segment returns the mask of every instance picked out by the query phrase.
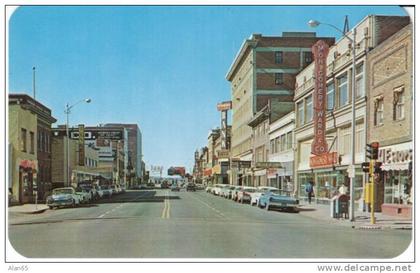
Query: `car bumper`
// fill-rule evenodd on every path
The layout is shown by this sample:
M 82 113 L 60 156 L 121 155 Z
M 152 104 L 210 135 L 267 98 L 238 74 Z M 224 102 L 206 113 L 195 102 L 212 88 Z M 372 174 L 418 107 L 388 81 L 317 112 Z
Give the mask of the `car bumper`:
M 73 200 L 71 199 L 67 200 L 55 200 L 47 203 L 48 206 L 68 206 L 73 204 Z

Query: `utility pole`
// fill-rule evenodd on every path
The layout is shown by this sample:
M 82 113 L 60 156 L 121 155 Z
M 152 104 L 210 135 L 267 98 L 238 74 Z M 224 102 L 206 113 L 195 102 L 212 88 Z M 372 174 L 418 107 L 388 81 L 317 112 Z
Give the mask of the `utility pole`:
M 37 68 L 33 67 L 33 99 L 36 100 L 36 96 L 35 83 L 35 77 L 36 69 Z

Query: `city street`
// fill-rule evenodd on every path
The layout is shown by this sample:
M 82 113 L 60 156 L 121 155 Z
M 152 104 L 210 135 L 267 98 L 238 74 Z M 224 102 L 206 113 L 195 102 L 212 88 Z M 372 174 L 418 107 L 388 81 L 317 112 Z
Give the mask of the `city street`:
M 173 192 L 169 190 L 157 189 L 155 190 L 134 190 L 86 205 L 74 208 L 48 210 L 40 214 L 9 214 L 9 239 L 15 250 L 24 256 L 32 258 L 290 258 L 392 258 L 402 253 L 411 241 L 411 231 L 399 230 L 356 230 L 346 226 L 333 224 L 306 216 L 301 213 L 288 213 L 276 211 L 268 211 L 245 204 L 241 204 L 200 191 L 196 192 Z

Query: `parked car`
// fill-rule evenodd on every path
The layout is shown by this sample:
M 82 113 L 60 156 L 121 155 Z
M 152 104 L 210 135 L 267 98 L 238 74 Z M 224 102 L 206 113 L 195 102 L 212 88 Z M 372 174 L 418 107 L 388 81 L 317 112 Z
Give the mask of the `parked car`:
M 171 191 L 180 191 L 180 187 L 176 184 L 172 184 L 170 188 L 171 188 Z
M 186 191 L 196 191 L 196 187 L 194 183 L 188 183 L 186 189 Z
M 147 183 L 146 187 L 150 189 L 154 189 L 155 188 L 155 184 L 152 182 L 148 182 L 150 183 Z
M 250 203 L 251 205 L 258 204 L 259 199 L 262 193 L 269 191 L 277 191 L 278 189 L 274 187 L 262 186 L 256 188 L 258 189 L 255 192 L 251 193 L 251 199 Z
M 205 190 L 207 193 L 211 193 L 212 191 L 213 185 L 212 184 L 208 184 L 205 189 Z
M 244 186 L 235 186 L 234 189 L 231 190 L 231 198 L 233 201 L 237 201 L 238 193 L 243 187 Z
M 204 190 L 205 188 L 203 184 L 195 184 L 196 186 L 196 190 Z
M 95 185 L 95 187 L 97 194 L 97 199 L 103 198 L 104 194 L 104 192 L 101 186 Z
M 92 201 L 98 198 L 97 196 L 98 194 L 96 188 L 91 184 L 80 184 L 79 187 L 87 191 L 90 195 L 90 196 L 89 200 Z
M 228 185 L 223 185 L 220 191 L 220 196 L 225 198 L 229 198 L 230 200 L 232 192 L 232 191 L 235 187 L 236 186 Z
M 111 185 L 110 187 L 112 191 L 112 194 L 115 195 L 120 193 L 120 189 L 118 185 L 114 184 L 115 185 Z
M 213 191 L 211 192 L 215 195 L 220 195 L 220 192 L 221 190 L 224 185 L 222 184 L 215 184 L 211 191 Z
M 112 196 L 113 192 L 112 188 L 110 187 L 112 186 L 105 185 L 107 186 L 102 186 L 101 188 L 103 192 L 103 196 L 104 198 L 106 197 L 110 198 Z
M 237 196 L 237 201 L 242 203 L 246 202 L 250 202 L 251 200 L 251 194 L 255 192 L 257 189 L 254 187 L 244 186 L 243 188 L 238 191 Z
M 121 193 L 125 193 L 126 191 L 126 186 L 125 185 L 121 185 L 120 187 L 121 191 Z
M 75 190 L 75 194 L 79 196 L 80 203 L 85 203 L 85 204 L 90 202 L 91 200 L 91 196 L 90 191 L 82 187 L 77 187 Z
M 275 208 L 283 210 L 286 210 L 294 212 L 298 212 L 299 200 L 293 197 L 280 194 L 279 190 L 273 191 L 275 190 L 271 190 L 266 192 L 261 195 L 259 199 L 258 206 L 261 208 L 265 208 L 268 210 Z
M 63 188 L 59 188 L 53 189 L 52 194 L 46 198 L 46 203 L 50 209 L 52 209 L 56 207 L 61 207 L 70 206 L 74 207 L 80 204 L 80 199 L 79 195 L 77 195 L 74 188 L 70 187 L 67 187 Z

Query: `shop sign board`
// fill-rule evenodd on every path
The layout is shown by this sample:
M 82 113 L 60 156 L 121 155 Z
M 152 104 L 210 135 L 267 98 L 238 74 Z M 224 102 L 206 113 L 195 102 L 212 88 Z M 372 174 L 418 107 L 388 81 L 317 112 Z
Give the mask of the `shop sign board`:
M 79 136 L 84 136 L 78 138 L 79 154 L 79 166 L 84 166 L 85 164 L 85 137 L 84 139 L 85 133 L 85 128 L 83 124 L 79 124 L 78 126 L 79 132 Z
M 311 150 L 312 154 L 319 156 L 328 153 L 328 144 L 325 137 L 326 117 L 326 84 L 327 58 L 329 50 L 328 44 L 324 40 L 320 40 L 312 46 L 312 51 L 314 58 L 315 66 L 314 70 L 315 80 L 315 87 L 313 95 L 313 109 L 314 131 L 314 139 L 311 146 Z
M 229 158 L 229 150 L 225 149 L 217 151 L 218 160 L 219 159 L 224 159 Z
M 282 168 L 282 164 L 279 162 L 256 162 L 256 168 L 265 168 L 263 169 L 272 168 Z
M 220 111 L 226 111 L 232 109 L 232 101 L 223 101 L 225 102 L 218 103 L 217 106 L 217 110 Z
M 311 168 L 322 167 L 326 167 L 331 166 L 337 163 L 338 159 L 337 152 L 332 152 L 330 153 L 325 153 L 321 155 L 317 155 L 310 157 L 310 166 Z

